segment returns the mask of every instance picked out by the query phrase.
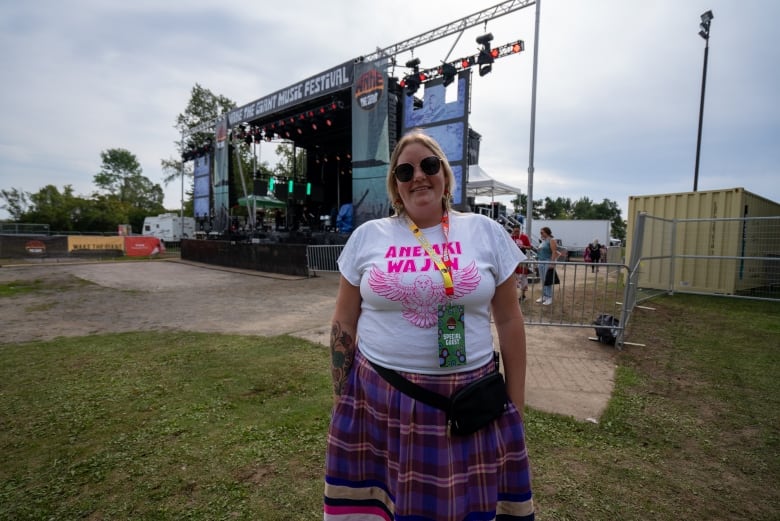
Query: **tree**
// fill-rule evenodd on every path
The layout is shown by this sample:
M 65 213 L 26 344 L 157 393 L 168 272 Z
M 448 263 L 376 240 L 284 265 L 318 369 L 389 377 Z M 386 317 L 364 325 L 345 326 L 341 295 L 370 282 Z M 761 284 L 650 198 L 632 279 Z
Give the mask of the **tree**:
M 528 199 L 527 194 L 520 194 L 511 201 L 513 206 L 515 214 L 519 213 L 524 216 L 528 215 L 527 214 L 527 207 Z M 533 218 L 535 219 L 540 218 L 539 209 L 542 205 L 542 200 L 535 200 L 533 206 Z
M 273 171 L 275 176 L 289 179 L 302 180 L 306 180 L 306 167 L 307 161 L 305 149 L 299 149 L 286 143 L 280 143 L 275 150 L 279 160 Z
M 611 236 L 625 240 L 626 232 L 626 224 L 621 215 L 621 210 L 617 203 L 606 198 L 600 203 L 596 204 L 587 197 L 582 197 L 573 203 L 569 198 L 558 198 L 554 199 L 546 197 L 543 206 L 541 201 L 534 201 L 534 218 L 540 217 L 546 219 L 570 219 L 593 220 L 609 220 L 611 224 Z M 525 197 L 522 195 L 521 203 L 525 204 Z M 537 215 L 536 208 L 541 208 Z M 517 204 L 517 198 L 513 203 Z
M 540 211 L 541 217 L 545 219 L 568 219 L 573 218 L 573 206 L 571 200 L 572 199 L 559 197 L 553 200 L 548 197 L 544 198 L 544 204 Z
M 82 230 L 76 226 L 80 213 L 80 209 L 88 204 L 86 200 L 75 196 L 71 185 L 66 185 L 61 193 L 54 185 L 47 185 L 34 194 L 29 194 L 30 202 L 30 209 L 18 220 L 30 223 L 48 223 L 51 231 L 71 231 Z
M 153 183 L 147 178 L 142 175 L 142 169 L 134 154 L 125 149 L 117 148 L 101 152 L 102 166 L 100 172 L 94 176 L 94 182 L 98 188 L 121 203 L 140 209 L 148 213 L 159 213 L 163 209 L 163 201 L 164 195 L 161 186 Z
M 0 209 L 6 210 L 10 215 L 11 219 L 15 221 L 20 221 L 29 208 L 30 203 L 29 198 L 30 194 L 21 190 L 14 188 L 8 190 L 4 189 L 0 190 L 0 199 L 5 200 L 5 204 L 0 205 Z
M 190 130 L 202 124 L 207 124 L 215 121 L 220 117 L 237 106 L 235 102 L 226 97 L 214 94 L 209 90 L 196 83 L 191 92 L 191 97 L 184 111 L 177 116 L 175 127 L 182 135 L 189 134 L 176 143 L 178 158 L 161 159 L 161 164 L 164 174 L 163 182 L 166 186 L 177 179 L 184 182 L 187 178 L 191 179 L 187 185 L 192 186 L 192 171 L 181 158 L 185 150 L 199 148 L 213 141 L 214 135 L 213 129 L 203 132 L 188 134 Z M 192 199 L 192 188 L 187 192 Z

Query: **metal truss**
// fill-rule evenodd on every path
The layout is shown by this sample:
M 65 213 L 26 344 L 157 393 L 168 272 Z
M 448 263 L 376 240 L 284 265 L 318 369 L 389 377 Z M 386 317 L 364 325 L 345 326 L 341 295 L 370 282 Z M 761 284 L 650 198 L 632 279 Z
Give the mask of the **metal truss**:
M 395 56 L 401 53 L 460 32 L 466 29 L 505 15 L 529 6 L 536 3 L 531 0 L 513 0 L 506 1 L 468 16 L 426 32 L 414 37 L 392 45 L 383 49 L 379 49 L 371 54 L 360 57 L 356 61 L 369 61 L 385 56 Z
M 457 33 L 461 33 L 466 29 L 475 26 L 535 4 L 535 0 L 509 0 L 477 12 L 453 22 L 441 26 L 404 41 L 397 43 L 383 49 L 378 49 L 373 53 L 357 57 L 355 62 L 371 61 L 383 57 L 394 57 L 399 54 Z M 218 120 L 202 123 L 193 128 L 184 130 L 182 136 L 187 136 L 197 133 L 214 130 Z M 429 71 L 433 77 L 438 73 L 438 67 Z M 462 68 L 457 61 L 452 64 L 459 70 Z

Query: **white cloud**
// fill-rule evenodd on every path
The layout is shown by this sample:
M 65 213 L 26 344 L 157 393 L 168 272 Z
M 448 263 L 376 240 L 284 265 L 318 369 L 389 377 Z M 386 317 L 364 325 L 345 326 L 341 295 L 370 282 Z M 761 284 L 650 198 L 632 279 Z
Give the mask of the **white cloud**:
M 481 9 L 468 0 L 398 1 L 388 4 L 347 0 L 328 2 L 290 0 L 283 2 L 143 1 L 129 2 L 87 0 L 4 3 L 0 4 L 0 65 L 4 77 L 0 100 L 0 189 L 14 187 L 33 192 L 46 185 L 73 185 L 78 194 L 93 191 L 92 178 L 100 167 L 100 152 L 118 146 L 137 155 L 146 176 L 161 183 L 160 159 L 175 155 L 175 117 L 185 109 L 193 85 L 199 84 L 242 105 L 350 59 L 405 40 Z M 692 188 L 704 42 L 697 34 L 700 13 L 713 9 L 699 185 L 700 190 L 741 187 L 780 202 L 777 166 L 780 162 L 780 107 L 775 100 L 780 84 L 780 52 L 774 42 L 772 25 L 780 13 L 780 4 L 771 0 L 736 3 L 724 0 L 651 2 L 542 0 L 535 150 L 534 197 L 612 198 L 625 212 L 629 195 L 686 191 Z M 522 38 L 527 52 L 498 61 L 490 75 L 473 79 L 471 124 L 483 136 L 480 165 L 498 179 L 526 190 L 529 161 L 531 80 L 533 53 L 534 6 L 465 31 L 456 45 L 453 36 L 413 50 L 427 67 L 437 63 L 452 49 L 451 59 L 476 52 L 475 36 L 491 30 L 497 44 Z M 180 200 L 180 186 L 166 187 L 166 207 L 177 208 Z M 412 52 L 398 55 L 398 75 Z

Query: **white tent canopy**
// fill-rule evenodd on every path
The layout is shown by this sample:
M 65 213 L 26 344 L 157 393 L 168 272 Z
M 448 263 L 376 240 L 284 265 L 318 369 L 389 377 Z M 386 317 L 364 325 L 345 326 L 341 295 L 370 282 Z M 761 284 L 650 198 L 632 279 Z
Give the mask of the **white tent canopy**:
M 478 165 L 469 165 L 468 180 L 466 190 L 468 197 L 474 197 L 478 196 L 491 197 L 502 195 L 520 195 L 522 190 L 498 181 L 492 178 Z

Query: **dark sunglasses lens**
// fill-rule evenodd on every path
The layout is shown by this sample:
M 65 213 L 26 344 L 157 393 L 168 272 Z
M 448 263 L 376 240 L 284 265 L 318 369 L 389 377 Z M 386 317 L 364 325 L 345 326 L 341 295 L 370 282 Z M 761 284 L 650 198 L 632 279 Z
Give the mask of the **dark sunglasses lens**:
M 402 182 L 406 182 L 410 181 L 413 177 L 414 171 L 414 166 L 409 163 L 405 163 L 396 166 L 394 173 L 398 181 Z
M 430 176 L 438 173 L 439 172 L 441 160 L 435 156 L 431 156 L 425 158 L 421 161 L 420 166 L 422 170 L 425 174 Z

